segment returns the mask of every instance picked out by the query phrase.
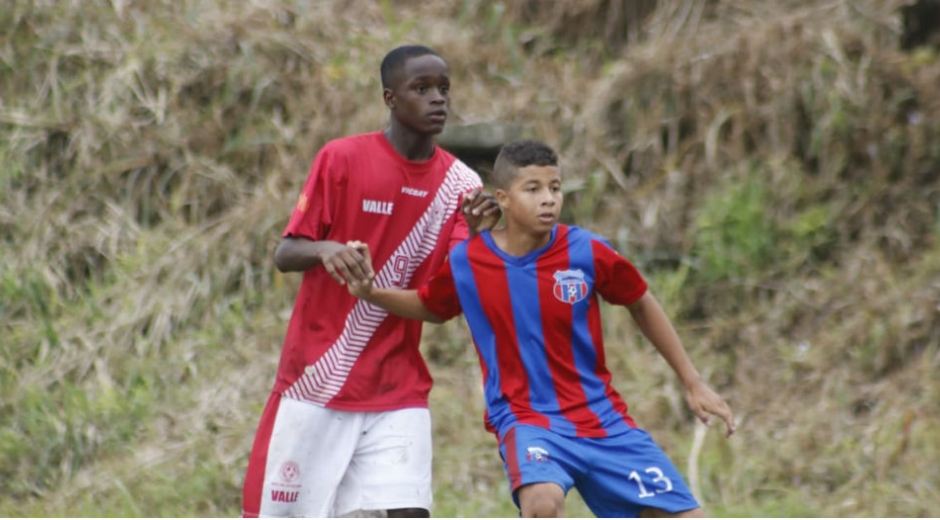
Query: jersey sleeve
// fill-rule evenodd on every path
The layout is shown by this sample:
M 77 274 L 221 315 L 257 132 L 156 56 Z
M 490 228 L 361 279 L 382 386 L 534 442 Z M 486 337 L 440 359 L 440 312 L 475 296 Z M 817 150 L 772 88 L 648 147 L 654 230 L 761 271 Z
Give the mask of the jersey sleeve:
M 602 240 L 594 239 L 592 244 L 595 266 L 595 291 L 611 304 L 629 305 L 640 299 L 647 292 L 648 284 L 633 264 L 619 254 L 608 244 Z
M 446 321 L 460 314 L 462 310 L 456 288 L 449 261 L 445 261 L 439 269 L 429 280 L 425 285 L 418 289 L 418 296 L 426 308 Z
M 324 239 L 330 230 L 335 212 L 335 204 L 343 198 L 338 192 L 341 188 L 340 181 L 345 173 L 343 162 L 328 144 L 317 154 L 286 228 L 283 233 L 283 237 L 301 237 L 316 241 Z

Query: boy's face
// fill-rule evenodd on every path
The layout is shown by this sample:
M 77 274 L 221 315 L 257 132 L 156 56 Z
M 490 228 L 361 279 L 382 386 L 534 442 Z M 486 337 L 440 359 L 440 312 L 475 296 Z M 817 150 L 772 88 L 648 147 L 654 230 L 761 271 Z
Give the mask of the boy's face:
M 563 203 L 560 173 L 558 166 L 544 166 L 530 165 L 518 169 L 516 175 L 506 190 L 497 189 L 495 194 L 509 225 L 519 230 L 536 234 L 549 233 L 557 222 Z
M 439 56 L 430 54 L 407 59 L 402 69 L 395 74 L 391 87 L 386 89 L 383 94 L 385 102 L 391 111 L 392 116 L 405 126 L 420 134 L 438 134 L 443 130 L 449 110 L 449 100 L 450 82 L 447 65 Z

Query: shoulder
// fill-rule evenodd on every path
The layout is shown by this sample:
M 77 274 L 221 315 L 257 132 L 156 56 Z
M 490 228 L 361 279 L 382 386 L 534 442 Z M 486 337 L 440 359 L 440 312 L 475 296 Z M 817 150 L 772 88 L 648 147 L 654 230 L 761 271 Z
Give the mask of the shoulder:
M 323 155 L 338 156 L 357 156 L 365 150 L 371 150 L 379 147 L 378 138 L 379 132 L 373 132 L 336 138 L 329 141 L 320 149 L 319 154 Z
M 447 153 L 443 160 L 447 173 L 447 175 L 459 181 L 460 184 L 465 185 L 470 188 L 482 187 L 482 178 L 477 172 L 462 161 Z
M 587 241 L 585 242 L 597 241 L 609 246 L 607 239 L 591 231 L 581 227 L 572 225 L 567 225 L 559 224 L 559 233 L 563 233 L 567 237 L 569 241 Z
M 448 253 L 448 262 L 460 265 L 476 260 L 480 260 L 481 254 L 484 255 L 490 251 L 483 238 L 483 233 L 489 233 L 489 229 L 483 232 L 467 238 L 454 245 Z
M 604 257 L 611 255 L 618 256 L 623 256 L 613 246 L 607 238 L 589 230 L 576 226 L 566 226 L 566 232 L 567 242 L 576 247 L 580 246 L 592 252 L 593 255 L 600 255 Z
M 486 245 L 483 237 L 483 233 L 489 233 L 489 230 L 486 230 L 481 233 L 476 234 L 461 241 L 452 248 L 450 254 L 452 256 L 465 256 L 469 254 L 470 250 L 477 250 L 481 247 L 485 249 Z

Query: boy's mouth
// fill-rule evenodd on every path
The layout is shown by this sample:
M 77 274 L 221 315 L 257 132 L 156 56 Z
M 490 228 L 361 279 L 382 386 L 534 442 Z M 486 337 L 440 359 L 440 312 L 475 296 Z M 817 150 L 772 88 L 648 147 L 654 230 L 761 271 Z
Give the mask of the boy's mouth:
M 447 112 L 443 110 L 439 110 L 428 113 L 427 117 L 430 120 L 437 123 L 442 123 L 446 121 L 447 117 Z

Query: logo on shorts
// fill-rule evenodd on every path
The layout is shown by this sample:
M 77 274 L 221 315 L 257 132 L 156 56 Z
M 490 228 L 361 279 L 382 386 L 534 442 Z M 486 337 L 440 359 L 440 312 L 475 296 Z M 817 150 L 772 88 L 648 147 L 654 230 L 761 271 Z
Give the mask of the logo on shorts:
M 276 502 L 292 503 L 296 502 L 299 496 L 299 491 L 289 492 L 290 491 L 271 490 L 271 501 Z
M 549 452 L 543 448 L 537 447 L 528 447 L 527 452 L 526 459 L 530 461 L 543 462 L 549 462 Z
M 578 269 L 572 270 L 556 271 L 553 276 L 556 281 L 553 290 L 554 296 L 559 300 L 566 303 L 573 304 L 585 298 L 588 293 L 588 287 L 585 281 L 585 276 L 582 270 Z
M 286 461 L 281 467 L 279 473 L 284 482 L 290 483 L 298 479 L 300 475 L 300 470 L 299 466 L 296 462 L 290 461 Z
M 270 500 L 274 502 L 291 503 L 297 502 L 302 485 L 299 481 L 301 474 L 299 466 L 295 461 L 287 461 L 281 465 L 277 473 L 280 480 L 276 479 L 271 483 L 273 488 L 270 492 L 271 494 Z

